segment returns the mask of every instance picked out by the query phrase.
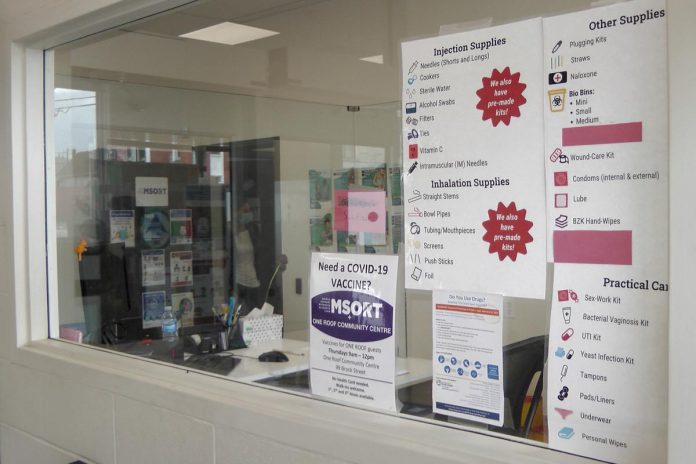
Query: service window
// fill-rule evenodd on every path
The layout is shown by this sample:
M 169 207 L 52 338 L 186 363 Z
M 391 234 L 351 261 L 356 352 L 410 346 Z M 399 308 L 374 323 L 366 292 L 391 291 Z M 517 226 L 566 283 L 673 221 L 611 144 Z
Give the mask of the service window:
M 46 51 L 47 159 L 51 173 L 48 208 L 51 319 L 53 337 L 138 358 L 135 362 L 162 361 L 187 370 L 341 404 L 373 409 L 432 424 L 491 434 L 611 462 L 660 462 L 666 458 L 666 328 L 668 307 L 666 10 L 664 0 L 639 0 L 600 7 L 581 0 L 562 2 L 514 1 L 286 1 L 204 0 Z

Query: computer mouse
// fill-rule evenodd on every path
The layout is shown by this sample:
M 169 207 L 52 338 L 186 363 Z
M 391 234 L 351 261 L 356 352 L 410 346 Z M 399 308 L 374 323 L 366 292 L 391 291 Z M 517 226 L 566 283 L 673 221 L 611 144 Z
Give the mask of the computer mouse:
M 286 362 L 290 359 L 281 351 L 274 350 L 272 351 L 266 352 L 262 354 L 257 359 L 262 362 Z

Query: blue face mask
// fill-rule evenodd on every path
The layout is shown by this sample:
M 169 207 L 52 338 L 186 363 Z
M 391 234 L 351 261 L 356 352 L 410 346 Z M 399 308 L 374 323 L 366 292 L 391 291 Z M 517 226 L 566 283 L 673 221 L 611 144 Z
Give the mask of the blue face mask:
M 247 225 L 253 221 L 253 213 L 249 212 L 245 212 L 240 214 L 240 223 L 243 225 Z

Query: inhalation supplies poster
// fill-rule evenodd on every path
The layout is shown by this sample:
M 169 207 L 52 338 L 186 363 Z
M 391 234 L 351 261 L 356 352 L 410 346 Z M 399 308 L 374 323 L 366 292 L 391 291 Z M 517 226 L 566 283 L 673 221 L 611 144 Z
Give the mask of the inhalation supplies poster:
M 396 411 L 395 372 L 395 309 L 398 256 L 341 254 L 316 252 L 312 254 L 310 290 L 310 349 L 311 393 L 338 401 L 392 411 Z
M 473 291 L 543 299 L 545 295 L 546 237 L 543 150 L 543 114 L 542 37 L 541 18 L 501 26 L 402 43 L 403 64 L 402 125 L 406 270 L 406 287 L 415 289 L 462 288 Z
M 432 388 L 433 412 L 501 427 L 504 422 L 503 359 L 502 335 L 503 331 L 503 297 L 498 295 L 469 293 L 436 289 L 433 293 L 433 383 Z

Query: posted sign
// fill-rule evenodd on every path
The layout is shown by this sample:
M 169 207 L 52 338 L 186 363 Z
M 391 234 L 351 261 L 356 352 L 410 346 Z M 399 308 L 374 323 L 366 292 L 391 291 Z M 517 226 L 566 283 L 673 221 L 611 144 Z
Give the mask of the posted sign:
M 335 400 L 366 406 L 395 411 L 395 335 L 394 330 L 396 290 L 398 263 L 398 256 L 314 253 L 312 257 L 310 291 L 310 361 L 312 393 Z

